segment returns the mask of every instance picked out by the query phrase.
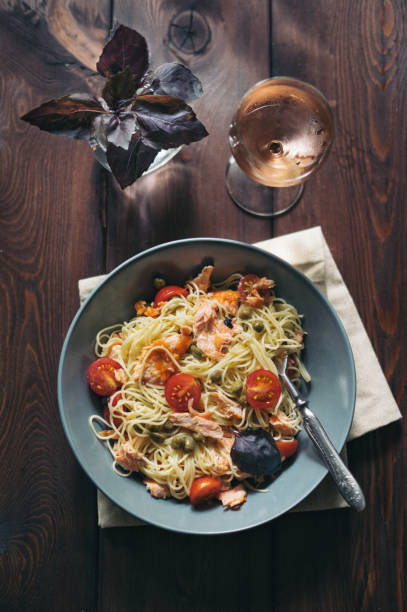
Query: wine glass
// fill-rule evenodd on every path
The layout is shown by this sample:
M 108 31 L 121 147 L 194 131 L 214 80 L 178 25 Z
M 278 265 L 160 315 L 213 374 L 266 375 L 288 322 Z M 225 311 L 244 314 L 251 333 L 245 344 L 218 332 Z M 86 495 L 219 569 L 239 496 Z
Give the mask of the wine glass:
M 304 181 L 319 169 L 329 150 L 333 137 L 333 115 L 328 102 L 321 92 L 308 83 L 289 77 L 274 77 L 256 83 L 244 96 L 230 126 L 229 141 L 232 154 L 227 165 L 225 181 L 228 194 L 234 203 L 246 212 L 256 216 L 269 217 L 281 215 L 292 209 L 300 199 L 304 190 Z M 276 205 L 273 195 L 274 188 L 286 188 L 296 186 L 294 195 L 288 189 L 289 203 L 285 202 Z

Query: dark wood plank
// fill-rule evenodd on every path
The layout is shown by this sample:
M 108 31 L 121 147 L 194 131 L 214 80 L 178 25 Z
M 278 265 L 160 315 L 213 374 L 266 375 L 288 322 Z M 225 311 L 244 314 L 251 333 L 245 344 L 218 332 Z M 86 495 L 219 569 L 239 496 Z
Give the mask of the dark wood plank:
M 248 532 L 219 537 L 191 536 L 164 531 L 150 526 L 143 526 L 127 529 L 108 529 L 103 531 L 104 552 L 103 611 L 130 610 L 134 604 L 139 612 L 178 612 L 190 610 L 195 612 L 245 610 L 255 612 L 271 608 L 272 594 L 271 567 L 270 563 L 272 546 L 270 526 L 260 527 Z
M 358 308 L 399 405 L 406 412 L 405 384 L 407 372 L 405 319 L 406 255 L 406 222 L 405 195 L 407 186 L 405 139 L 407 87 L 405 77 L 407 46 L 403 36 L 403 26 L 406 22 L 406 7 L 404 2 L 328 3 L 272 0 L 272 71 L 301 78 L 314 84 L 324 92 L 332 104 L 336 122 L 336 138 L 329 159 L 317 175 L 309 180 L 304 198 L 296 210 L 275 223 L 279 234 L 314 225 L 321 225 Z M 311 514 L 280 519 L 275 525 L 279 540 L 276 551 L 280 559 L 276 581 L 276 609 L 287 612 L 301 609 L 316 612 L 324 610 L 400 611 L 405 609 L 406 593 L 405 575 L 406 560 L 405 425 L 396 424 L 352 443 L 349 450 L 351 467 L 365 490 L 369 508 L 360 516 L 348 511 Z M 295 577 L 295 591 L 292 580 L 292 560 L 284 550 L 295 551 L 295 564 L 302 569 Z
M 167 61 L 179 61 L 189 67 L 201 79 L 204 90 L 203 98 L 191 104 L 211 135 L 202 141 L 188 146 L 167 166 L 149 176 L 143 178 L 123 192 L 112 182 L 108 208 L 108 267 L 112 268 L 135 253 L 159 243 L 181 238 L 199 236 L 217 236 L 251 241 L 264 239 L 270 235 L 270 223 L 259 219 L 249 218 L 236 208 L 225 192 L 224 174 L 229 154 L 227 134 L 229 123 L 243 93 L 255 82 L 267 76 L 269 67 L 268 46 L 268 2 L 224 2 L 213 0 L 204 3 L 188 0 L 151 1 L 140 3 L 121 0 L 115 3 L 114 20 L 137 28 L 147 39 L 151 51 L 153 67 Z M 194 10 L 195 19 L 204 19 L 209 29 L 207 44 L 201 52 L 191 55 L 176 49 L 169 34 L 171 20 L 184 11 Z
M 97 588 L 97 524 L 94 487 L 80 469 L 66 441 L 59 418 L 56 400 L 56 380 L 59 354 L 67 328 L 78 307 L 77 280 L 84 276 L 103 272 L 103 230 L 99 214 L 100 200 L 100 173 L 86 144 L 43 133 L 19 120 L 19 116 L 43 101 L 70 91 L 83 91 L 92 85 L 92 71 L 81 62 L 92 47 L 100 49 L 109 26 L 108 2 L 94 2 L 89 11 L 65 3 L 2 3 L 0 15 L 1 91 L 0 175 L 0 297 L 2 357 L 0 363 L 2 385 L 1 406 L 0 460 L 2 469 L 0 484 L 1 531 L 0 540 L 0 609 L 5 612 L 95 610 Z M 80 42 L 78 57 L 72 55 L 75 35 Z M 72 45 L 69 49 L 62 46 L 69 41 L 61 33 L 69 34 Z

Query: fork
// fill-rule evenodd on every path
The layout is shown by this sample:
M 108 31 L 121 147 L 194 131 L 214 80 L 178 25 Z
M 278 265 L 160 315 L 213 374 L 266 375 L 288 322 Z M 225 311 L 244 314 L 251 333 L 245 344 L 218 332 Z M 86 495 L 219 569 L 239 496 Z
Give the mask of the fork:
M 302 415 L 304 428 L 314 444 L 332 476 L 339 491 L 348 504 L 357 511 L 361 511 L 365 509 L 366 504 L 364 495 L 358 483 L 338 454 L 326 432 L 319 420 L 308 406 L 308 401 L 301 397 L 301 396 L 287 375 L 286 371 L 288 354 L 284 359 L 279 369 L 279 374 L 296 406 Z

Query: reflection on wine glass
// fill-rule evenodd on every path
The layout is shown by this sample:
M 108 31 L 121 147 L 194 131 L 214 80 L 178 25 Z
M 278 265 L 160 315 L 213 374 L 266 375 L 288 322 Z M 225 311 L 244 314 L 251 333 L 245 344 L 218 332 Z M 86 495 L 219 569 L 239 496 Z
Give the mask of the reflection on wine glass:
M 327 154 L 333 138 L 333 118 L 331 109 L 325 97 L 312 85 L 290 77 L 274 77 L 257 83 L 244 96 L 230 126 L 229 139 L 232 155 L 229 160 L 226 171 L 226 189 L 233 202 L 247 212 L 257 216 L 266 217 L 278 216 L 292 209 L 301 197 L 304 189 L 304 181 L 317 171 Z M 299 186 L 289 203 L 277 208 L 273 196 L 273 188 Z

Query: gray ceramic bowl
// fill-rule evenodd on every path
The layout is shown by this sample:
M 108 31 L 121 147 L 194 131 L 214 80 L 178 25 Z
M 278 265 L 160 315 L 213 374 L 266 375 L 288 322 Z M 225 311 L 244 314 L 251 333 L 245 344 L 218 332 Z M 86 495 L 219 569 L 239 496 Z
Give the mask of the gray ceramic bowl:
M 181 284 L 209 261 L 215 264 L 214 280 L 222 279 L 232 272 L 255 273 L 273 278 L 276 282 L 276 293 L 294 305 L 304 316 L 304 327 L 308 334 L 305 342 L 304 361 L 313 379 L 307 390 L 310 406 L 318 416 L 338 450 L 344 445 L 353 417 L 355 398 L 355 371 L 350 345 L 341 323 L 329 303 L 307 278 L 280 259 L 252 246 L 228 240 L 198 238 L 167 243 L 144 252 L 130 259 L 111 272 L 81 307 L 71 325 L 62 350 L 58 379 L 58 393 L 60 413 L 64 429 L 73 451 L 85 471 L 99 489 L 126 511 L 152 524 L 175 531 L 199 534 L 219 534 L 247 529 L 271 520 L 291 509 L 308 495 L 321 481 L 327 472 L 305 432 L 300 432 L 298 453 L 265 493 L 249 492 L 247 501 L 238 511 L 225 511 L 220 504 L 204 510 L 197 510 L 187 502 L 153 499 L 137 479 L 119 477 L 113 472 L 111 454 L 89 429 L 88 416 L 100 412 L 100 400 L 91 393 L 86 382 L 87 367 L 95 357 L 93 351 L 95 335 L 102 327 L 132 318 L 134 301 L 153 298 L 152 279 L 158 274 L 163 275 L 169 284 Z

